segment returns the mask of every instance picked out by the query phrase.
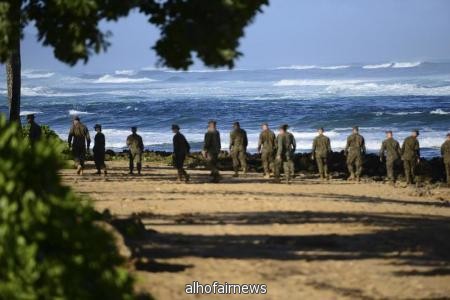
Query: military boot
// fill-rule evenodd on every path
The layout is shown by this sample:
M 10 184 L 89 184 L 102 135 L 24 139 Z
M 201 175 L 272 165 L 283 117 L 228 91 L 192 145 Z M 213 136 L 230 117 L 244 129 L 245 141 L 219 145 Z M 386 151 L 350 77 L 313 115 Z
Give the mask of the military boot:
M 83 166 L 79 165 L 77 167 L 77 173 L 78 175 L 82 175 L 82 167 Z
M 353 181 L 355 179 L 355 175 L 353 171 L 350 175 L 350 178 L 349 176 L 347 180 L 349 181 Z

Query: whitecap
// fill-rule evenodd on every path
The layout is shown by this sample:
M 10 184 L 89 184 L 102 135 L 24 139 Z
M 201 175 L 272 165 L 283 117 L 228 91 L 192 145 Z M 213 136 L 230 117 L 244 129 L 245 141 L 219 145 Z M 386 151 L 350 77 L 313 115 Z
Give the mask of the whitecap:
M 115 75 L 121 75 L 132 76 L 136 74 L 137 73 L 133 70 L 116 70 L 115 73 Z
M 275 68 L 278 70 L 305 70 L 314 69 L 318 67 L 314 65 L 293 65 L 291 66 L 285 66 Z
M 22 70 L 21 76 L 28 79 L 35 79 L 48 78 L 53 76 L 56 74 L 53 72 L 44 72 L 37 70 L 24 70 L 23 72 Z
M 310 79 L 304 79 L 300 80 L 294 79 L 284 79 L 274 83 L 274 86 L 335 86 L 344 85 L 355 84 L 363 82 L 364 81 L 358 80 L 332 80 Z
M 450 112 L 447 112 L 439 108 L 439 109 L 434 110 L 429 113 L 431 114 L 446 115 L 450 114 Z
M 20 112 L 20 116 L 26 116 L 32 114 L 42 114 L 42 112 L 40 111 L 33 111 L 23 110 Z
M 395 62 L 394 64 L 393 62 L 392 68 L 411 68 L 416 67 L 422 64 L 420 63 L 422 62 Z
M 72 116 L 83 115 L 88 115 L 93 114 L 93 113 L 82 111 L 80 111 L 72 109 L 68 111 L 68 114 Z
M 145 77 L 143 78 L 135 78 L 121 77 L 117 77 L 109 75 L 105 75 L 101 77 L 94 81 L 94 83 L 98 83 L 102 84 L 107 83 L 115 84 L 128 83 L 144 83 L 153 82 L 157 81 L 157 80 Z
M 366 69 L 376 69 L 385 68 L 389 68 L 393 66 L 393 63 L 384 63 L 382 64 L 365 65 L 361 68 Z
M 350 68 L 350 65 L 338 65 L 336 66 L 327 66 L 319 67 L 319 69 L 326 70 L 332 70 L 345 69 Z

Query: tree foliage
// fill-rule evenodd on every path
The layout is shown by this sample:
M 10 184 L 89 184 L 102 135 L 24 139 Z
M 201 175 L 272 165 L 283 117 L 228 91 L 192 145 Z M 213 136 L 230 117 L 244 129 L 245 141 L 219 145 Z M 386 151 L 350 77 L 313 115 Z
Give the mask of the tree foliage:
M 32 148 L 26 139 L 21 138 L 16 122 L 7 126 L 4 116 L 0 118 L 0 299 L 134 299 L 131 276 L 121 267 L 123 262 L 117 251 L 113 236 L 96 224 L 97 215 L 88 200 L 79 199 L 66 187 L 61 184 L 58 172 L 63 162 L 58 157 L 58 144 L 52 144 L 52 139 L 36 143 Z
M 127 15 L 131 10 L 135 9 L 147 15 L 150 23 L 156 25 L 161 31 L 161 35 L 153 47 L 159 57 L 161 65 L 178 69 L 187 69 L 193 62 L 193 53 L 208 66 L 217 67 L 224 66 L 233 67 L 235 61 L 241 54 L 237 49 L 239 45 L 239 40 L 244 34 L 244 29 L 261 9 L 263 5 L 268 4 L 268 0 L 128 0 L 28 0 L 4 1 L 0 0 L 0 61 L 5 62 L 12 47 L 12 37 L 16 34 L 15 29 L 22 28 L 31 21 L 38 30 L 38 39 L 43 45 L 53 47 L 55 58 L 74 66 L 79 60 L 87 62 L 91 54 L 105 51 L 109 45 L 108 38 L 111 33 L 102 31 L 99 26 L 100 22 L 114 20 Z M 17 10 L 18 5 L 20 9 L 20 20 L 14 18 L 12 12 Z

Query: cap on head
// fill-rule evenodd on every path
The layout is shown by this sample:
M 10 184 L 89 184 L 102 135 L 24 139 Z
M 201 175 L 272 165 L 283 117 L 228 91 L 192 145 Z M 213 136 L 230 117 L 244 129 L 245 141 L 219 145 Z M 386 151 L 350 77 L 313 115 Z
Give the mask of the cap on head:
M 450 137 L 450 131 L 449 134 L 448 132 L 446 136 L 449 137 Z
M 415 133 L 416 136 L 419 136 L 419 130 L 415 129 L 411 131 L 413 132 L 411 133 Z
M 289 128 L 289 125 L 288 124 L 284 124 L 280 126 L 280 130 L 281 129 L 285 131 Z
M 216 123 L 218 123 L 214 120 L 209 120 L 208 123 L 208 125 L 212 125 L 211 124 L 215 126 L 216 126 Z
M 34 120 L 35 116 L 34 114 L 28 114 L 26 118 L 28 119 L 26 120 Z
M 132 131 L 136 131 L 137 129 L 137 127 L 136 126 L 132 126 L 131 129 Z
M 80 117 L 78 116 L 74 116 L 73 119 L 75 121 L 80 121 Z
M 94 129 L 94 130 L 97 129 L 102 129 L 102 126 L 99 124 L 95 124 Z
M 384 133 L 389 134 L 393 135 L 392 134 L 394 133 L 390 130 L 388 130 Z
M 235 127 L 240 127 L 240 123 L 238 122 L 234 122 L 233 125 Z
M 353 126 L 352 130 L 353 129 L 355 131 L 359 131 L 359 127 L 357 126 Z
M 180 129 L 179 125 L 175 124 L 172 124 L 171 129 L 174 130 L 180 130 Z

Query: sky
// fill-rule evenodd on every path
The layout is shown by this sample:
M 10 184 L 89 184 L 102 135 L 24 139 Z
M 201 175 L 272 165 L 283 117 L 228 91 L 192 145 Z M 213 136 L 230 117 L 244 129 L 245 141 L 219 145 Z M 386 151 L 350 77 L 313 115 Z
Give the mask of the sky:
M 399 61 L 450 61 L 450 0 L 270 0 L 270 6 L 264 7 L 264 12 L 256 17 L 255 22 L 246 28 L 246 34 L 241 40 L 240 51 L 244 53 L 237 63 L 235 67 L 256 69 L 295 65 L 331 65 L 355 63 L 377 63 Z M 22 46 L 22 64 L 24 69 L 38 69 L 86 72 L 103 72 L 126 69 L 138 69 L 155 66 L 157 58 L 151 47 L 157 39 L 159 34 L 157 29 L 147 22 L 145 16 L 134 13 L 116 23 L 105 23 L 101 27 L 112 32 L 113 36 L 110 40 L 112 45 L 107 52 L 92 56 L 87 65 L 80 63 L 74 67 L 69 67 L 53 58 L 52 49 L 40 45 L 36 39 L 36 33 L 32 26 L 25 28 L 25 36 Z M 200 62 L 193 67 L 199 69 L 204 68 Z

